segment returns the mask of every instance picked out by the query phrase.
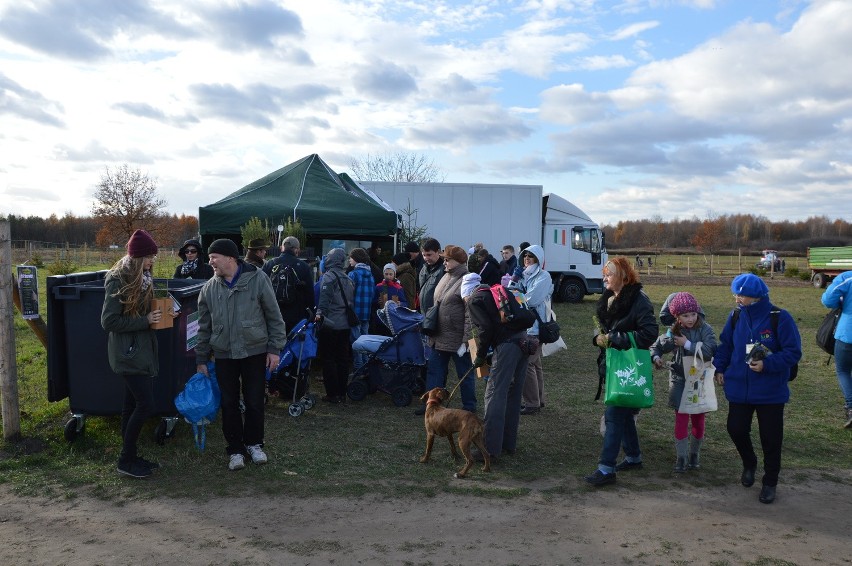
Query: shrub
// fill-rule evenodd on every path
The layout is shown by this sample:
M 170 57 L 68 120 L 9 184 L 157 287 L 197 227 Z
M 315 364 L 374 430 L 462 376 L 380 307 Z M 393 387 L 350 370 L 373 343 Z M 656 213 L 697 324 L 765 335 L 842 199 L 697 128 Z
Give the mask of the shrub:
M 44 261 L 42 256 L 39 252 L 34 252 L 29 260 L 31 264 L 38 268 L 44 268 Z
M 65 275 L 79 271 L 79 266 L 76 265 L 68 259 L 60 259 L 46 266 L 48 271 L 51 275 Z
M 800 277 L 800 270 L 796 267 L 790 267 L 785 270 L 783 274 L 786 277 L 792 278 L 796 278 Z

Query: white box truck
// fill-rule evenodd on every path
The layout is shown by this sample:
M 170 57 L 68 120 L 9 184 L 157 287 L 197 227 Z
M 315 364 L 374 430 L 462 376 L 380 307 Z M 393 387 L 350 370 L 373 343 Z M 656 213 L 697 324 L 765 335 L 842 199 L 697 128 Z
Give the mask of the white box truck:
M 426 227 L 426 235 L 436 238 L 442 245 L 453 244 L 467 249 L 480 241 L 497 260 L 503 245 L 510 244 L 516 247 L 523 241 L 542 245 L 545 250 L 545 269 L 550 272 L 554 282 L 554 301 L 580 302 L 585 295 L 602 292 L 602 269 L 607 260 L 603 231 L 581 209 L 565 199 L 553 194 L 543 194 L 542 185 L 386 182 L 358 181 L 359 185 L 397 212 L 404 223 L 410 220 L 413 227 Z

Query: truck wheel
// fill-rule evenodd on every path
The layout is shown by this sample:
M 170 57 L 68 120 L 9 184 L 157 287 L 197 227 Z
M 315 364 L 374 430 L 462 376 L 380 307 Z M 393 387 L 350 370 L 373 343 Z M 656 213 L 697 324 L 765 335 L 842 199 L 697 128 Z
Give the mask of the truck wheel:
M 585 289 L 581 281 L 576 278 L 568 278 L 563 280 L 560 287 L 558 296 L 560 300 L 564 302 L 575 303 L 581 302 L 585 295 Z
M 822 273 L 815 273 L 812 280 L 814 288 L 825 288 L 827 283 L 827 278 L 826 274 Z

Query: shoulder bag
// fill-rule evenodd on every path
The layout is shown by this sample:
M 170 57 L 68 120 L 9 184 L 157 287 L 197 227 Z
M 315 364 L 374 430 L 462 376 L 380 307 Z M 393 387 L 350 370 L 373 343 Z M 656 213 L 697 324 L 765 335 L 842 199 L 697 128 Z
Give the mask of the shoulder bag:
M 685 380 L 684 388 L 679 405 L 678 412 L 688 414 L 699 414 L 716 411 L 718 407 L 714 384 L 715 368 L 711 361 L 704 361 L 701 341 L 695 345 L 696 356 L 682 356 L 682 363 Z
M 649 349 L 637 349 L 632 331 L 627 333 L 632 347 L 627 350 L 621 350 L 611 347 L 606 348 L 606 379 L 604 401 L 605 405 L 633 408 L 647 408 L 653 406 L 654 400 L 654 393 L 651 358 Z
M 555 319 L 551 310 L 548 305 L 549 316 L 550 320 L 546 322 L 542 321 L 538 313 L 537 309 L 532 309 L 538 322 L 538 339 L 543 344 L 550 344 L 556 342 L 560 339 L 560 327 Z
M 335 274 L 341 296 L 343 300 L 345 306 L 345 310 L 347 318 L 347 322 L 350 327 L 355 327 L 359 325 L 359 320 L 357 315 L 354 310 L 349 303 L 346 297 L 342 287 L 342 283 L 340 277 Z

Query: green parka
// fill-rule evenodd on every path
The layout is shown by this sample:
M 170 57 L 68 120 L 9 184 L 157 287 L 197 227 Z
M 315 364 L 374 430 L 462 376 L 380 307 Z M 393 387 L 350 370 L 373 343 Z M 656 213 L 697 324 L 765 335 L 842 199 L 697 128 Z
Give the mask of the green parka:
M 129 316 L 124 313 L 124 307 L 115 295 L 122 286 L 120 278 L 114 275 L 108 274 L 105 280 L 105 298 L 102 310 L 101 325 L 108 333 L 108 358 L 111 369 L 118 375 L 139 375 L 156 376 L 158 372 L 158 344 L 155 332 L 150 327 L 147 315 L 150 310 L 150 302 L 146 293 L 140 299 L 141 307 L 139 316 Z

